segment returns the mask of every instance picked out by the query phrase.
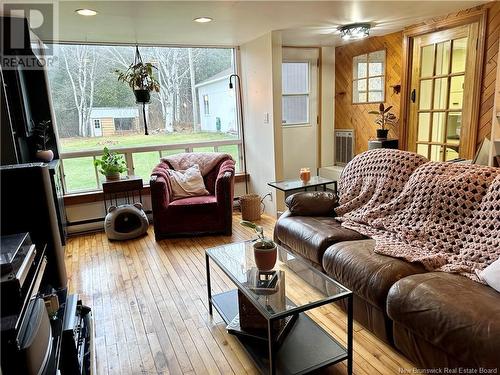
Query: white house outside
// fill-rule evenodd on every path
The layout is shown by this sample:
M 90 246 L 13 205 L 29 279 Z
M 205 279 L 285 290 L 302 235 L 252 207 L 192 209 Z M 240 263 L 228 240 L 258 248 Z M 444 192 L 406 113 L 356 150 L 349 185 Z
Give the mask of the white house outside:
M 200 118 L 200 131 L 232 133 L 231 132 L 237 133 L 237 121 L 234 90 L 229 89 L 229 77 L 232 73 L 231 69 L 227 69 L 196 85 Z

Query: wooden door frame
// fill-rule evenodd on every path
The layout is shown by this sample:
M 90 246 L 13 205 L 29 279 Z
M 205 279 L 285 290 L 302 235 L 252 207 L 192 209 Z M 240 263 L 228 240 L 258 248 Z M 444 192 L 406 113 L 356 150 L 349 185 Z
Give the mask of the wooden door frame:
M 473 10 L 461 15 L 452 16 L 430 23 L 421 24 L 405 29 L 403 33 L 403 49 L 402 64 L 403 68 L 401 85 L 403 89 L 402 93 L 400 110 L 399 145 L 400 149 L 404 150 L 408 150 L 408 132 L 410 109 L 409 103 L 411 90 L 411 72 L 413 56 L 413 39 L 422 35 L 477 22 L 478 24 L 478 37 L 476 61 L 476 70 L 472 87 L 472 92 L 474 96 L 472 101 L 471 116 L 472 122 L 477 124 L 479 120 L 480 110 L 481 82 L 482 82 L 484 54 L 486 38 L 487 8 L 483 7 L 479 9 Z M 477 125 L 471 131 L 467 146 L 467 150 L 465 154 L 472 159 L 476 147 L 477 129 Z

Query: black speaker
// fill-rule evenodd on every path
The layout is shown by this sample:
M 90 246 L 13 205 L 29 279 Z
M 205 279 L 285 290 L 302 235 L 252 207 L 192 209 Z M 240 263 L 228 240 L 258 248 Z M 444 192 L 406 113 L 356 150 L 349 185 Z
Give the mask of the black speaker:
M 45 373 L 50 361 L 53 348 L 53 340 L 51 324 L 47 313 L 43 299 L 38 298 L 31 300 L 24 315 L 19 328 L 16 332 L 17 334 L 14 340 L 10 340 L 6 342 L 2 341 L 2 373 L 7 374 L 15 374 L 36 375 Z

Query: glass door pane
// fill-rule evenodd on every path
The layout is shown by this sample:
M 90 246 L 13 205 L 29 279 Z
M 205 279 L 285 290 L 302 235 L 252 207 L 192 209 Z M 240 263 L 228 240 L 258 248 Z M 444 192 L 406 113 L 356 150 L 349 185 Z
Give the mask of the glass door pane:
M 451 78 L 450 88 L 449 109 L 461 109 L 463 105 L 463 95 L 464 79 L 464 75 L 459 75 L 461 76 L 456 76 Z
M 436 49 L 436 71 L 435 75 L 444 75 L 448 74 L 449 70 L 450 51 L 451 41 L 442 42 L 437 44 Z
M 421 65 L 420 67 L 421 77 L 428 77 L 433 76 L 434 70 L 434 44 L 429 45 L 425 46 L 421 49 Z
M 437 112 L 433 113 L 432 130 L 432 134 L 431 141 L 435 143 L 437 142 L 440 143 L 445 143 L 445 137 L 446 117 L 446 113 L 444 112 Z
M 430 160 L 437 161 L 444 161 L 444 153 L 443 155 L 444 146 L 440 145 L 431 145 L 430 148 Z
M 422 141 L 427 142 L 429 141 L 430 125 L 430 113 L 420 113 L 418 119 L 418 128 L 417 141 Z
M 451 71 L 452 73 L 465 72 L 466 61 L 467 47 L 467 38 L 460 38 L 462 39 L 457 39 L 453 41 L 452 60 L 452 64 Z
M 428 158 L 429 157 L 428 154 L 429 146 L 426 144 L 417 144 L 417 153 L 424 156 Z
M 434 99 L 433 108 L 434 110 L 439 109 L 446 109 L 447 104 L 448 84 L 448 78 L 439 78 L 441 79 L 436 79 L 434 82 L 435 87 L 434 90 Z
M 420 84 L 420 93 L 419 110 L 430 110 L 431 108 L 432 96 L 432 89 L 433 81 L 434 80 L 431 79 L 427 80 L 422 80 Z
M 459 146 L 461 128 L 462 118 L 462 112 L 449 112 L 447 122 L 447 136 L 446 143 Z

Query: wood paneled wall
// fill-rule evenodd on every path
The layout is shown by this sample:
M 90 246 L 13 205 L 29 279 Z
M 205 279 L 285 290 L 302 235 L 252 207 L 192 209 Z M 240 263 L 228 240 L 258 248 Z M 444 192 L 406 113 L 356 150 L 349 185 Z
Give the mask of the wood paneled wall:
M 499 50 L 500 24 L 500 2 L 496 1 L 488 5 L 488 12 L 486 30 L 485 53 L 483 68 L 483 73 L 481 89 L 481 95 L 480 116 L 478 125 L 477 142 L 478 146 L 485 137 L 490 137 L 491 133 L 491 125 L 493 113 L 495 90 L 496 74 Z
M 355 153 L 357 154 L 367 150 L 368 140 L 376 137 L 376 131 L 377 127 L 374 122 L 376 116 L 368 114 L 368 111 L 378 109 L 379 104 L 352 104 L 352 60 L 354 56 L 385 49 L 386 55 L 385 104 L 393 106 L 392 112 L 399 117 L 401 95 L 393 92 L 392 86 L 401 84 L 402 68 L 401 64 L 402 54 L 402 31 L 383 36 L 370 38 L 340 46 L 335 49 L 335 129 L 354 129 L 356 142 L 355 147 Z M 397 138 L 399 129 L 390 129 L 389 137 Z
M 352 104 L 352 60 L 354 56 L 385 48 L 387 52 L 386 81 L 386 105 L 394 105 L 394 113 L 399 116 L 401 94 L 394 94 L 391 86 L 401 83 L 402 69 L 401 63 L 403 38 L 401 33 L 394 33 L 379 37 L 374 37 L 361 41 L 337 47 L 335 51 L 336 60 L 335 73 L 335 129 L 355 129 L 356 144 L 355 149 L 356 154 L 367 150 L 367 143 L 369 139 L 375 137 L 376 127 L 373 122 L 373 116 L 367 114 L 368 110 L 377 109 L 377 104 Z M 485 54 L 482 74 L 480 116 L 477 126 L 477 144 L 479 145 L 484 138 L 490 136 L 496 75 L 497 60 L 499 51 L 498 42 L 500 34 L 500 2 L 496 1 L 481 6 L 440 17 L 435 17 L 424 23 L 434 23 L 447 18 L 460 16 L 472 10 L 476 10 L 484 7 L 488 9 L 485 44 Z M 390 132 L 390 137 L 398 137 L 399 129 L 395 129 Z

